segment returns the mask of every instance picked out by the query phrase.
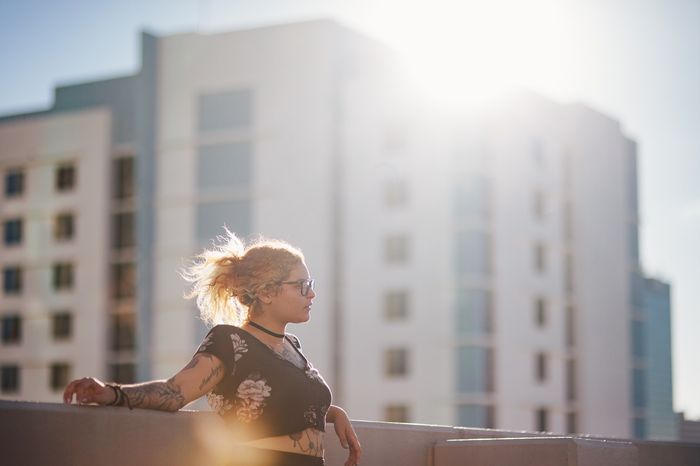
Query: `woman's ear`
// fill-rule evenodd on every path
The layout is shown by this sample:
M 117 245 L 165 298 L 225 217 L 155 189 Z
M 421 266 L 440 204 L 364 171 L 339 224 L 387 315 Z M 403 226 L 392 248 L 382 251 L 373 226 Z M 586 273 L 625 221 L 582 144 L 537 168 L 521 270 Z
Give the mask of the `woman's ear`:
M 259 294 L 258 297 L 259 301 L 264 304 L 271 304 L 272 300 L 270 295 L 268 294 Z
M 257 297 L 260 302 L 264 304 L 271 304 L 273 296 L 276 295 L 276 290 L 272 287 L 267 287 L 262 289 L 257 292 Z

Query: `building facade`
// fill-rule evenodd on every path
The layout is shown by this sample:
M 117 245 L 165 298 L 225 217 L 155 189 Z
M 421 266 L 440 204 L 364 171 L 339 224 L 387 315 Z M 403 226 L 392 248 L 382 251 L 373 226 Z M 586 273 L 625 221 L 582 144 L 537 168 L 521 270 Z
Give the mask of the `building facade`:
M 94 375 L 125 381 L 167 377 L 185 365 L 205 331 L 192 302 L 182 299 L 187 287 L 178 272 L 226 226 L 239 235 L 281 237 L 302 248 L 318 287 L 310 324 L 289 329 L 301 337 L 305 350 L 333 386 L 335 397 L 357 418 L 622 436 L 645 435 L 634 424 L 647 421 L 647 412 L 635 404 L 634 379 L 657 369 L 657 380 L 670 384 L 670 374 L 634 352 L 634 331 L 643 306 L 635 307 L 634 277 L 641 277 L 638 250 L 636 147 L 615 121 L 581 105 L 560 105 L 523 91 L 483 109 L 474 107 L 446 110 L 420 98 L 402 81 L 392 53 L 379 44 L 330 21 L 315 21 L 218 34 L 143 35 L 143 67 L 134 76 L 58 88 L 51 110 L 0 118 L 0 167 L 4 176 L 2 265 L 6 290 L 0 300 L 4 338 L 1 356 L 4 397 L 58 400 L 58 389 L 68 376 Z M 69 343 L 53 343 L 47 329 L 56 312 L 71 308 Z M 74 233 L 67 245 L 50 238 L 49 225 L 66 212 L 73 214 Z M 47 180 L 72 165 L 75 189 L 68 195 L 48 190 Z M 58 374 L 51 393 L 37 388 L 48 372 Z M 68 275 L 75 277 L 68 293 L 54 289 Z M 43 294 L 30 290 L 44 282 Z M 671 340 L 653 340 L 662 348 Z M 53 291 L 46 281 L 53 272 Z
M 634 432 L 639 437 L 661 440 L 681 440 L 679 429 L 678 415 L 673 412 L 671 333 L 671 292 L 670 285 L 659 280 L 647 278 L 644 281 L 644 317 L 642 321 L 643 347 L 645 365 L 643 373 L 645 377 L 644 388 L 642 393 L 644 413 L 644 432 Z

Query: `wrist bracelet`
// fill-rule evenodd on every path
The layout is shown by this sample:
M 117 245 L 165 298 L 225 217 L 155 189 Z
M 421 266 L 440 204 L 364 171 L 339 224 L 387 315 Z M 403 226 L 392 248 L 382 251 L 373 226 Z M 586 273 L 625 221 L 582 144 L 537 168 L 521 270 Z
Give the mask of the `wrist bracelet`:
M 108 383 L 107 382 L 106 386 L 110 387 L 114 393 L 115 397 L 114 401 L 111 402 L 106 405 L 110 406 L 119 406 L 122 400 L 121 399 L 121 391 L 117 385 Z
M 110 387 L 114 391 L 115 395 L 115 400 L 111 403 L 107 405 L 112 406 L 124 406 L 125 402 L 130 411 L 134 409 L 131 404 L 127 394 L 123 390 L 120 384 L 114 383 L 107 383 L 106 385 Z

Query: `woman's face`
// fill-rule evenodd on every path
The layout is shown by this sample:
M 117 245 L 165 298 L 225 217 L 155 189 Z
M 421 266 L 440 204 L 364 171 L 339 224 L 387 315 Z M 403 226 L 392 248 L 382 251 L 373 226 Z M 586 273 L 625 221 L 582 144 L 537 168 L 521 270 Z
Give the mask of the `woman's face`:
M 301 262 L 290 271 L 288 276 L 280 286 L 277 293 L 271 296 L 271 302 L 267 309 L 275 319 L 283 323 L 299 323 L 308 321 L 310 317 L 310 311 L 313 300 L 316 295 L 312 288 L 308 287 L 306 295 L 302 295 L 302 283 L 305 289 L 308 284 L 304 282 L 310 279 L 309 272 L 305 264 Z

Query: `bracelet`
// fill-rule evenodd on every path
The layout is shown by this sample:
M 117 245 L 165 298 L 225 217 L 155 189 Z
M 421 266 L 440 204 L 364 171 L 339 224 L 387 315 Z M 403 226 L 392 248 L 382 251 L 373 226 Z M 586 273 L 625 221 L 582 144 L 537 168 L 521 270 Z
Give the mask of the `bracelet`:
M 107 405 L 112 406 L 124 406 L 125 402 L 129 410 L 133 410 L 130 400 L 127 394 L 123 390 L 120 384 L 114 383 L 107 383 L 106 386 L 110 387 L 114 391 L 115 395 L 115 400 Z
M 109 406 L 119 406 L 122 401 L 121 396 L 122 391 L 119 388 L 117 384 L 112 384 L 108 383 L 105 385 L 112 389 L 115 395 L 115 398 L 113 402 L 106 404 Z

